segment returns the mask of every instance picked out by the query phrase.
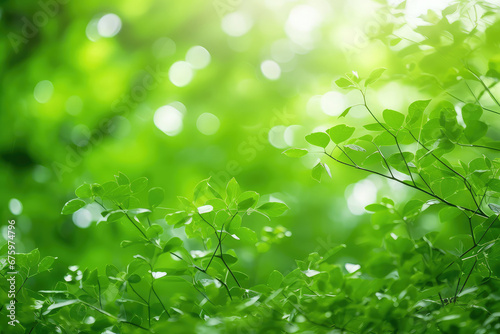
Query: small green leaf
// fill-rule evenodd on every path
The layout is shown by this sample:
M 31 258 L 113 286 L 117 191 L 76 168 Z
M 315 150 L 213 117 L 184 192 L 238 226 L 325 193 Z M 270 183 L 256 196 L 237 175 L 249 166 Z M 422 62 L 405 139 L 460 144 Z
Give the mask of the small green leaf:
M 350 88 L 354 87 L 353 83 L 352 83 L 348 80 L 345 78 L 341 78 L 337 80 L 336 79 L 335 83 L 338 87 L 343 88 Z
M 123 211 L 113 211 L 107 216 L 106 221 L 108 222 L 112 222 L 117 221 L 126 215 L 125 214 Z
M 147 187 L 148 183 L 148 179 L 145 177 L 140 177 L 132 182 L 131 184 L 131 188 L 132 192 L 137 193 L 143 190 Z
M 154 187 L 149 190 L 148 197 L 149 203 L 151 207 L 156 207 L 162 203 L 164 198 L 164 191 L 163 189 L 158 187 Z
M 114 265 L 108 264 L 106 267 L 106 276 L 109 277 L 114 277 L 116 278 L 119 274 L 120 273 L 118 269 Z
M 77 197 L 82 198 L 88 198 L 92 197 L 92 193 L 91 186 L 90 184 L 84 183 L 75 190 L 75 193 Z
M 104 192 L 104 191 L 103 187 L 99 184 L 95 183 L 91 185 L 91 189 L 94 196 L 102 196 Z
M 168 241 L 164 247 L 163 252 L 170 252 L 177 249 L 182 246 L 183 242 L 180 238 L 176 237 L 173 237 Z
M 475 121 L 479 120 L 482 115 L 483 111 L 483 109 L 479 106 L 475 104 L 469 103 L 465 104 L 462 108 L 462 117 L 465 123 L 467 124 L 471 121 Z
M 323 174 L 325 171 L 330 177 L 331 178 L 332 177 L 331 174 L 329 167 L 324 163 L 319 162 L 319 163 L 314 166 L 311 172 L 312 178 L 317 181 L 320 182 Z
M 379 204 L 370 204 L 365 207 L 365 209 L 366 211 L 371 212 L 386 211 L 387 209 L 387 207 L 383 205 Z
M 278 202 L 269 202 L 264 204 L 257 208 L 259 211 L 271 217 L 276 217 L 282 215 L 286 210 L 287 212 L 288 208 L 284 203 Z
M 388 109 L 387 109 L 383 111 L 383 117 L 385 122 L 390 126 L 395 129 L 400 129 L 403 124 L 405 119 L 404 115 L 396 111 Z
M 282 152 L 289 157 L 296 158 L 298 158 L 306 155 L 309 152 L 305 149 L 301 149 L 293 148 L 291 149 L 287 149 L 286 151 Z
M 279 271 L 275 270 L 269 275 L 269 277 L 267 283 L 268 286 L 274 290 L 276 290 L 280 288 L 281 284 L 283 281 L 284 277 Z
M 51 304 L 43 314 L 46 315 L 50 313 L 53 310 L 81 302 L 79 301 L 81 300 L 75 299 L 71 300 L 68 300 L 57 303 Z
M 72 199 L 65 204 L 62 210 L 61 214 L 66 215 L 72 214 L 73 213 L 77 211 L 86 205 L 86 202 L 82 201 L 84 200 L 76 199 Z
M 411 103 L 408 109 L 407 122 L 409 125 L 413 124 L 419 120 L 420 120 L 423 114 L 423 113 L 429 104 L 431 100 L 421 100 Z
M 354 132 L 355 129 L 344 124 L 340 124 L 329 129 L 327 132 L 334 143 L 339 144 L 345 141 L 351 137 Z
M 311 144 L 319 147 L 326 148 L 327 146 L 330 142 L 330 138 L 326 133 L 322 132 L 316 132 L 310 134 L 305 137 L 306 141 Z
M 394 46 L 400 43 L 402 39 L 400 38 L 396 38 L 392 39 L 389 43 L 390 43 L 390 46 Z
M 231 202 L 237 198 L 241 192 L 240 187 L 238 183 L 234 177 L 228 182 L 226 189 L 226 199 Z
M 130 180 L 129 179 L 126 175 L 121 172 L 120 171 L 118 175 L 115 175 L 115 178 L 119 186 L 120 185 L 128 185 L 130 184 Z
M 458 6 L 458 3 L 451 5 L 442 10 L 442 15 L 445 16 L 453 14 L 457 10 Z
M 38 272 L 43 272 L 49 270 L 54 262 L 57 258 L 58 257 L 47 256 L 43 258 L 38 265 Z
M 469 120 L 466 128 L 465 129 L 464 133 L 468 141 L 471 143 L 475 142 L 485 136 L 487 132 L 488 128 L 488 126 L 483 122 L 475 120 Z
M 134 244 L 134 242 L 129 240 L 123 240 L 122 242 L 121 240 L 120 247 L 125 248 L 130 246 Z
M 238 197 L 238 210 L 243 211 L 244 211 L 254 206 L 258 201 L 260 197 L 261 196 L 257 193 L 253 191 L 247 191 L 243 193 Z
M 383 74 L 386 69 L 384 68 L 379 68 L 372 71 L 369 76 L 366 80 L 365 83 L 365 87 L 378 80 L 382 74 Z
M 373 123 L 369 124 L 363 125 L 364 128 L 370 131 L 385 131 L 383 126 L 381 124 L 377 123 Z
M 130 283 L 139 283 L 141 281 L 141 277 L 139 275 L 135 274 L 134 274 L 130 276 L 129 276 L 127 280 Z
M 321 181 L 321 177 L 323 173 L 324 169 L 322 163 L 317 163 L 312 169 L 311 174 L 313 179 L 319 182 Z
M 339 117 L 339 118 L 346 117 L 351 109 L 352 109 L 352 105 L 351 107 L 346 108 Z

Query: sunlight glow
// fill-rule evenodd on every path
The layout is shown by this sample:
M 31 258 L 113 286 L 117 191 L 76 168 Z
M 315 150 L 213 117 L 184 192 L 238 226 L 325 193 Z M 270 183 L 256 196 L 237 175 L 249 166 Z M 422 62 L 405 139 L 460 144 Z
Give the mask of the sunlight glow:
M 174 136 L 180 133 L 182 129 L 183 125 L 183 114 L 177 109 L 170 105 L 166 105 L 161 107 L 157 109 L 154 115 L 154 123 L 158 129 L 159 129 L 169 136 Z

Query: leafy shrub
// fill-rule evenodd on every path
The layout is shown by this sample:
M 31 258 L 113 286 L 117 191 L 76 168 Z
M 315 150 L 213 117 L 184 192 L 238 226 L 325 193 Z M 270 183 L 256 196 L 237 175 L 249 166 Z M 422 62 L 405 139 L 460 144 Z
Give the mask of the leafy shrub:
M 180 206 L 174 210 L 162 207 L 164 194 L 161 188 L 149 188 L 146 177 L 131 181 L 121 172 L 114 181 L 103 184 L 84 184 L 76 189 L 77 198 L 66 203 L 61 213 L 71 214 L 91 203 L 101 206 L 102 222 L 130 227 L 133 233 L 120 245 L 137 253 L 126 267 L 107 266 L 106 270 L 70 268 L 67 274 L 56 283 L 46 283 L 48 290 L 32 291 L 25 283 L 35 276 L 44 277 L 53 265 L 55 257 L 40 258 L 39 250 L 17 255 L 19 278 L 17 293 L 19 325 L 13 330 L 22 333 L 185 333 L 493 333 L 500 331 L 499 275 L 500 271 L 499 233 L 500 195 L 497 116 L 500 105 L 493 91 L 500 79 L 498 23 L 488 21 L 497 8 L 485 1 L 453 3 L 439 14 L 429 11 L 422 19 L 427 23 L 414 29 L 422 41 L 412 42 L 398 36 L 399 29 L 405 27 L 404 3 L 393 6 L 381 1 L 384 13 L 389 17 L 370 38 L 388 46 L 406 67 L 407 73 L 402 77 L 397 69 L 376 69 L 364 78 L 356 72 L 334 81 L 339 88 L 359 93 L 360 103 L 347 108 L 339 117 L 346 122 L 306 136 L 306 141 L 315 148 L 293 148 L 284 152 L 292 158 L 318 154 L 319 160 L 312 170 L 312 177 L 318 181 L 331 174 L 331 166 L 351 168 L 408 188 L 414 196 L 407 202 L 398 192 L 366 207 L 372 224 L 360 237 L 360 244 L 335 245 L 296 262 L 296 268 L 285 273 L 274 270 L 265 282 L 255 282 L 251 272 L 244 272 L 244 255 L 232 249 L 234 242 L 246 243 L 264 251 L 288 234 L 283 226 L 265 229 L 259 238 L 255 230 L 243 224 L 245 215 L 260 214 L 270 218 L 283 214 L 288 209 L 284 203 L 263 201 L 255 191 L 242 192 L 233 178 L 224 189 L 215 189 L 208 179 L 197 184 L 192 199 L 179 198 Z M 405 111 L 388 109 L 380 111 L 370 103 L 370 90 L 379 80 L 389 80 L 414 86 L 428 98 L 411 103 Z M 341 263 L 338 257 L 346 247 L 362 247 L 369 250 L 368 260 L 359 264 Z M 361 108 L 372 120 L 361 127 L 349 118 L 355 108 Z M 439 220 L 440 228 L 425 228 L 426 220 Z M 0 263 L 2 276 L 8 271 L 8 261 L 2 256 Z M 0 286 L 7 292 L 8 284 L 3 280 Z M 2 294 L 2 306 L 9 301 Z M 7 254 L 7 244 L 1 254 Z

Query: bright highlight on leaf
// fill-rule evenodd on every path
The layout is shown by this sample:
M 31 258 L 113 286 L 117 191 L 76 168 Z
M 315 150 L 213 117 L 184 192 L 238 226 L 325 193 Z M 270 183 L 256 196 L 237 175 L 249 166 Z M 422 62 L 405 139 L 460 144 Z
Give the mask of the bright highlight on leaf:
M 283 153 L 289 157 L 296 158 L 304 156 L 308 153 L 308 151 L 304 149 L 297 149 L 293 148 L 285 151 Z

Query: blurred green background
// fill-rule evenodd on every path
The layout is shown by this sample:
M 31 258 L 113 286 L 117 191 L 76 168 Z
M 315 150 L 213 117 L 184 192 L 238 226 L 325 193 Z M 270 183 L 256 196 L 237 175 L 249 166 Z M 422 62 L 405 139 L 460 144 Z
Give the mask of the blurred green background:
M 304 136 L 314 130 L 331 127 L 345 108 L 360 102 L 359 92 L 343 93 L 331 83 L 347 72 L 356 71 L 365 77 L 375 68 L 386 67 L 393 80 L 381 80 L 368 94 L 369 102 L 375 110 L 387 108 L 404 111 L 414 99 L 433 97 L 431 93 L 418 87 L 407 74 L 411 61 L 394 51 L 392 46 L 372 37 L 395 34 L 388 27 L 393 23 L 381 3 L 367 0 L 341 1 L 264 1 L 213 0 L 209 1 L 47 1 L 3 2 L 0 6 L 0 111 L 0 163 L 2 226 L 10 219 L 17 219 L 17 252 L 39 248 L 43 256 L 50 255 L 59 257 L 52 275 L 62 278 L 70 265 L 103 267 L 110 262 L 121 268 L 129 262 L 132 254 L 119 247 L 123 234 L 119 225 L 96 224 L 97 216 L 89 208 L 71 216 L 60 216 L 61 206 L 74 195 L 74 189 L 83 182 L 106 182 L 120 171 L 132 178 L 147 176 L 152 186 L 160 186 L 166 189 L 165 207 L 177 207 L 176 196 L 189 196 L 198 182 L 209 177 L 222 186 L 234 175 L 244 190 L 252 190 L 285 201 L 291 209 L 286 215 L 269 222 L 264 217 L 251 217 L 245 222 L 258 232 L 265 226 L 284 225 L 292 234 L 261 254 L 253 247 L 236 249 L 242 256 L 245 271 L 256 273 L 252 280 L 261 281 L 274 269 L 286 271 L 294 267 L 294 261 L 315 250 L 322 252 L 339 243 L 348 244 L 339 261 L 360 263 L 371 246 L 364 235 L 373 234 L 364 206 L 388 196 L 400 201 L 414 195 L 395 185 L 337 165 L 331 165 L 333 177 L 318 183 L 311 178 L 310 171 L 317 158 L 291 159 L 280 153 L 288 147 L 306 147 Z M 418 15 L 444 8 L 450 1 L 415 1 L 407 2 L 403 18 L 410 28 L 419 24 Z M 350 112 L 351 122 L 364 124 L 369 116 L 359 107 Z M 424 215 L 428 230 L 435 228 L 436 222 Z

